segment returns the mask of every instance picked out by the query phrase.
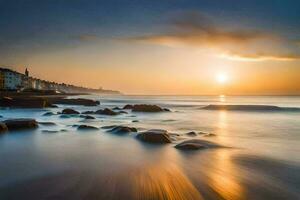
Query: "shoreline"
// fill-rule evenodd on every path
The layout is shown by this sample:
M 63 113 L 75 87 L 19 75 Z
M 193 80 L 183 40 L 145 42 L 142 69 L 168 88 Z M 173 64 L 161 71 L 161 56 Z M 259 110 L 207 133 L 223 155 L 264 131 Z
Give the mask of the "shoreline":
M 0 97 L 29 97 L 56 97 L 60 96 L 64 97 L 68 96 L 85 95 L 90 95 L 90 93 L 55 93 L 47 91 L 33 92 L 25 92 L 7 91 L 1 91 L 0 93 Z
M 70 99 L 66 98 L 70 96 L 83 95 L 90 95 L 87 93 L 54 93 L 53 91 L 49 92 L 50 91 L 30 92 L 17 92 L 14 91 L 10 92 L 0 93 L 0 107 L 15 108 L 38 108 L 57 107 L 56 104 L 65 104 L 74 105 L 93 106 L 98 105 L 101 103 L 99 101 L 95 101 L 91 99 L 76 98 L 72 99 Z

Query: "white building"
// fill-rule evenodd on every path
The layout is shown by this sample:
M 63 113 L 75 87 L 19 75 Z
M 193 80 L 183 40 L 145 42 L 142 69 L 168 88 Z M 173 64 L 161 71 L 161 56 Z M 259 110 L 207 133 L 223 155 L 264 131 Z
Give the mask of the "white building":
M 15 71 L 8 69 L 4 68 L 0 68 L 1 73 L 3 80 L 3 89 L 6 90 L 16 90 L 22 88 L 22 83 L 23 77 L 24 75 Z

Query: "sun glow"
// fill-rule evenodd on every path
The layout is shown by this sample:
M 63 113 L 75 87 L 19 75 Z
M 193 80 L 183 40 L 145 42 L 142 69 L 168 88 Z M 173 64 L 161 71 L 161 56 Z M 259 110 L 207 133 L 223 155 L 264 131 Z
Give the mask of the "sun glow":
M 216 75 L 216 81 L 221 84 L 226 84 L 224 83 L 228 82 L 228 75 L 224 73 L 220 73 Z

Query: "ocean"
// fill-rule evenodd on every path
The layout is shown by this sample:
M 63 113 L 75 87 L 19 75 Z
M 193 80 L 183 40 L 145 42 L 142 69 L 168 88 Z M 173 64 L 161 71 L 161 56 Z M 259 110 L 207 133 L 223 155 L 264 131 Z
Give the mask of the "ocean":
M 203 199 L 230 199 L 234 200 L 245 199 L 258 200 L 275 199 L 300 199 L 300 97 L 296 96 L 133 96 L 127 95 L 115 96 L 84 95 L 69 97 L 74 99 L 79 97 L 100 100 L 101 104 L 95 107 L 73 106 L 60 105 L 56 108 L 38 109 L 0 109 L 1 120 L 12 118 L 33 118 L 40 122 L 55 122 L 54 126 L 41 125 L 35 130 L 20 131 L 0 135 L 0 199 L 145 199 L 178 199 L 182 200 Z M 115 116 L 93 115 L 97 118 L 89 121 L 79 117 L 63 118 L 59 115 L 43 116 L 46 111 L 59 112 L 65 107 L 72 108 L 81 112 L 103 108 L 122 107 L 127 104 L 155 104 L 165 108 L 169 108 L 172 112 L 152 113 L 141 113 L 131 112 Z M 108 132 L 100 127 L 109 125 L 124 125 L 135 127 L 140 131 L 151 129 L 163 129 L 179 135 L 178 140 L 170 144 L 156 145 L 147 144 L 136 139 L 136 134 L 117 135 Z M 194 151 L 184 151 L 174 148 L 176 144 L 183 141 L 196 138 L 203 139 L 220 144 L 227 148 L 209 149 Z M 281 110 L 207 110 L 202 108 L 212 104 L 241 105 L 266 105 L 277 106 Z M 101 128 L 93 131 L 78 131 L 75 125 L 86 124 Z M 205 133 L 194 137 L 185 134 L 192 131 Z

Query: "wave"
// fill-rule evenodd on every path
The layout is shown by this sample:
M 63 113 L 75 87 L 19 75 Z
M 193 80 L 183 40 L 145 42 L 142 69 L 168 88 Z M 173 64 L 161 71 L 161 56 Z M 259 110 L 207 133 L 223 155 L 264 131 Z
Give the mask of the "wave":
M 201 108 L 201 109 L 208 110 L 220 110 L 239 111 L 281 111 L 296 112 L 300 112 L 300 108 L 298 107 L 282 107 L 270 105 L 227 105 L 211 104 L 206 106 Z

